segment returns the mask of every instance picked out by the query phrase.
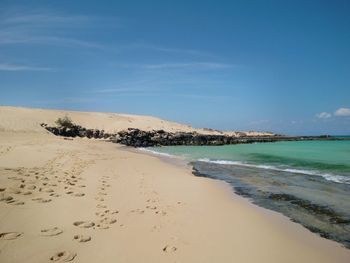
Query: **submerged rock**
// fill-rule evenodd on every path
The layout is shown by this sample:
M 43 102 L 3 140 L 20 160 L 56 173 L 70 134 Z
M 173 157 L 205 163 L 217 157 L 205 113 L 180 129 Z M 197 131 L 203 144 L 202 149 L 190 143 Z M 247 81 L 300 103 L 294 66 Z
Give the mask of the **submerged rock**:
M 349 224 L 350 222 L 350 218 L 347 218 L 337 213 L 337 212 L 330 208 L 326 206 L 316 204 L 311 202 L 307 200 L 298 198 L 292 195 L 286 194 L 280 193 L 282 194 L 271 194 L 267 197 L 269 198 L 276 201 L 286 201 L 305 209 L 314 214 L 315 214 L 327 217 L 329 222 L 335 224 Z

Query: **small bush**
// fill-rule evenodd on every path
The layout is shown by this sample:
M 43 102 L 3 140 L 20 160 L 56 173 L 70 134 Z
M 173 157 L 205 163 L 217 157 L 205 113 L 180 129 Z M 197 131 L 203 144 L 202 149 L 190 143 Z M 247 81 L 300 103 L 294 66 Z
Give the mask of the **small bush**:
M 70 128 L 74 126 L 74 124 L 70 118 L 66 115 L 66 116 L 62 118 L 58 118 L 55 122 L 57 126 L 61 127 Z

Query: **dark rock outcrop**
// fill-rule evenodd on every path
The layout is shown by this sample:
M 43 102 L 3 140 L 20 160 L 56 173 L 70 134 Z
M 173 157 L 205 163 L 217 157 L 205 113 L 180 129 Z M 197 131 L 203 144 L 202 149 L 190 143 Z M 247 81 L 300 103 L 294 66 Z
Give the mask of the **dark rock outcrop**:
M 305 140 L 334 140 L 338 139 L 328 136 L 317 136 L 291 137 L 279 135 L 263 136 L 246 136 L 242 134 L 241 136 L 217 135 L 201 134 L 194 132 L 168 132 L 161 130 L 144 131 L 136 128 L 131 128 L 119 132 L 115 134 L 107 133 L 103 130 L 93 129 L 87 129 L 79 125 L 74 124 L 69 127 L 50 127 L 43 123 L 40 125 L 50 132 L 58 136 L 71 137 L 83 137 L 99 139 L 107 139 L 114 142 L 129 146 L 138 147 L 169 146 L 184 145 L 194 145 L 198 146 L 203 145 L 215 145 L 240 144 L 246 144 L 260 142 L 292 141 Z
M 79 125 L 75 125 L 75 124 L 70 127 L 52 127 L 46 126 L 48 125 L 43 123 L 40 125 L 50 132 L 57 136 L 72 137 L 83 137 L 99 139 L 115 139 L 116 134 L 105 133 L 104 130 L 92 129 L 87 129 Z
M 224 135 L 215 135 L 201 134 L 194 132 L 177 132 L 173 133 L 162 130 L 144 131 L 130 127 L 128 130 L 119 132 L 115 142 L 130 146 L 139 147 L 167 146 L 184 145 L 194 145 L 198 146 L 203 145 L 215 145 L 238 144 L 246 144 L 260 142 L 292 141 L 303 140 L 333 140 L 338 138 L 319 136 L 291 137 L 279 135 L 263 136 L 239 136 L 239 137 Z

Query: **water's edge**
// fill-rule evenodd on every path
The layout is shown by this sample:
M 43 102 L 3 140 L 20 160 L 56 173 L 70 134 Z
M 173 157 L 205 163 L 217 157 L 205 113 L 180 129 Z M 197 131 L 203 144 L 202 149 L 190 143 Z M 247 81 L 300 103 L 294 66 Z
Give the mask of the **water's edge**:
M 329 206 L 315 203 L 306 199 L 285 193 L 280 193 L 266 192 L 254 187 L 231 176 L 213 172 L 203 171 L 199 168 L 198 162 L 190 162 L 193 168 L 192 173 L 196 176 L 214 179 L 223 181 L 229 184 L 234 193 L 247 199 L 252 203 L 256 205 L 279 213 L 287 217 L 293 222 L 300 224 L 312 232 L 317 234 L 321 237 L 335 241 L 350 249 L 350 241 L 349 234 L 350 218 L 347 216 L 334 210 Z M 344 236 L 340 234 L 344 232 Z
M 238 195 L 243 197 L 253 204 L 271 211 L 277 212 L 287 217 L 293 222 L 300 224 L 310 231 L 324 238 L 335 241 L 350 249 L 350 235 L 348 234 L 350 229 L 350 217 L 332 209 L 331 205 L 325 205 L 292 195 L 293 194 L 271 192 L 267 191 L 265 192 L 251 186 L 238 178 L 220 172 L 220 164 L 210 163 L 206 163 L 199 160 L 189 162 L 185 159 L 174 155 L 159 152 L 148 149 L 139 149 L 138 152 L 146 153 L 159 158 L 164 161 L 172 163 L 174 165 L 181 165 L 191 169 L 194 176 L 204 177 L 216 180 L 224 181 L 230 185 L 233 192 Z M 249 173 L 255 167 L 237 167 L 238 170 L 247 168 Z

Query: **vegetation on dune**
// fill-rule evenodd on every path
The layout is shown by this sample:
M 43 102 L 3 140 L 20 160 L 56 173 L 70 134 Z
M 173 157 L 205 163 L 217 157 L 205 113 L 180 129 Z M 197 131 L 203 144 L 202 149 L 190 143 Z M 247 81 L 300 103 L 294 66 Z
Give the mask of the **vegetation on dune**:
M 62 127 L 68 128 L 72 128 L 74 125 L 73 121 L 66 115 L 67 116 L 61 117 L 63 118 L 58 118 L 55 122 L 57 126 Z

